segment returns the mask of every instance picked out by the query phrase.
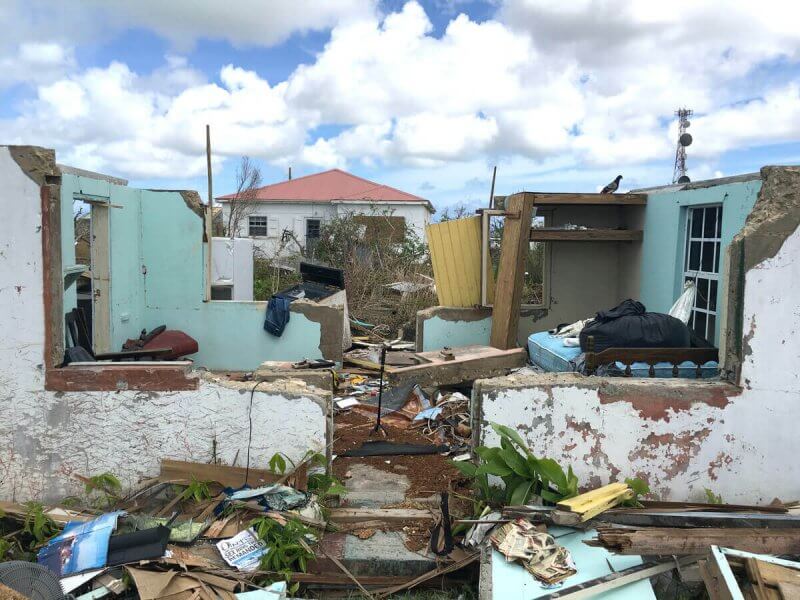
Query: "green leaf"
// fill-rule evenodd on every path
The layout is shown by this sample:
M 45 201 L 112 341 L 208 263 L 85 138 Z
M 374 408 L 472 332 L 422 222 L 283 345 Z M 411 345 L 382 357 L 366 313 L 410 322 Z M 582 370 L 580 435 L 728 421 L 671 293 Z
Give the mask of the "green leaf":
M 520 446 L 523 450 L 528 451 L 527 446 L 518 432 L 506 426 L 493 422 L 489 424 L 501 438 L 505 437 L 513 441 Z
M 522 477 L 529 477 L 530 475 L 525 458 L 520 455 L 513 447 L 509 447 L 502 450 L 500 454 L 505 463 L 509 467 L 518 475 Z
M 269 462 L 270 469 L 273 473 L 277 473 L 284 474 L 286 469 L 286 461 L 280 453 L 275 453 L 272 457 Z
M 475 448 L 476 454 L 485 462 L 489 462 L 499 456 L 502 449 L 494 447 L 490 448 L 485 446 L 479 446 Z
M 636 498 L 641 495 L 645 495 L 650 493 L 650 489 L 648 484 L 640 478 L 626 478 L 625 482 L 633 491 Z
M 554 492 L 548 489 L 543 489 L 540 491 L 540 495 L 543 500 L 553 503 L 556 503 L 562 499 L 562 495 L 560 493 Z
M 466 461 L 449 461 L 451 465 L 461 472 L 464 475 L 468 477 L 475 477 L 478 467 L 474 464 L 470 462 Z
M 511 495 L 510 504 L 514 506 L 522 505 L 526 504 L 529 498 L 533 484 L 533 480 L 523 480 L 515 487 Z
M 545 479 L 554 483 L 560 491 L 568 489 L 568 487 L 566 475 L 561 467 L 555 460 L 546 458 L 538 460 L 538 469 L 543 480 Z
M 501 477 L 509 475 L 513 472 L 511 468 L 506 465 L 499 457 L 490 461 L 480 466 L 477 470 L 477 474 L 487 474 L 499 476 Z

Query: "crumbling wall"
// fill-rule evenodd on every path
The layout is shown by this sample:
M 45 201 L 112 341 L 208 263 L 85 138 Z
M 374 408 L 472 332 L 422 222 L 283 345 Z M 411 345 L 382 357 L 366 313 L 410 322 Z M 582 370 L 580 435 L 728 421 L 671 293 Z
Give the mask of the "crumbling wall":
M 470 345 L 489 345 L 492 321 L 491 308 L 468 308 L 435 306 L 417 312 L 416 319 L 416 350 L 420 352 L 436 350 L 446 347 L 456 347 Z
M 82 489 L 72 474 L 89 475 L 107 471 L 115 474 L 127 486 L 157 474 L 161 457 L 209 462 L 216 444 L 216 457 L 227 463 L 243 464 L 249 447 L 251 466 L 265 468 L 271 455 L 281 450 L 295 462 L 309 449 L 325 451 L 330 431 L 330 392 L 293 383 L 267 384 L 232 383 L 203 378 L 197 391 L 165 392 L 50 392 L 44 390 L 45 313 L 43 297 L 43 272 L 42 231 L 40 183 L 25 170 L 25 158 L 34 155 L 37 149 L 16 149 L 15 154 L 0 146 L 0 211 L 7 216 L 0 223 L 0 350 L 0 499 L 26 500 L 31 499 L 56 500 Z
M 477 437 L 485 445 L 499 442 L 487 422 L 494 421 L 513 427 L 525 438 L 535 453 L 572 465 L 585 487 L 636 476 L 648 481 L 654 493 L 663 499 L 701 500 L 707 487 L 728 502 L 765 503 L 777 497 L 787 501 L 800 497 L 800 465 L 790 459 L 800 453 L 800 438 L 796 431 L 796 416 L 800 393 L 800 351 L 798 299 L 800 295 L 800 169 L 793 167 L 770 167 L 762 170 L 763 188 L 747 224 L 732 246 L 740 245 L 740 278 L 728 278 L 729 320 L 738 313 L 743 324 L 741 342 L 742 357 L 740 387 L 723 381 L 661 380 L 588 377 L 572 374 L 518 375 L 478 382 L 474 391 Z

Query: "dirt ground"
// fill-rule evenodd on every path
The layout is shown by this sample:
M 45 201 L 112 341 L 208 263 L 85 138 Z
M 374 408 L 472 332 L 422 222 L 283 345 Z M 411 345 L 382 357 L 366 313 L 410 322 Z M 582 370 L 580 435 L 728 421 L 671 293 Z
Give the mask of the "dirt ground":
M 410 483 L 403 506 L 392 507 L 420 508 L 424 506 L 439 505 L 440 492 L 450 491 L 450 514 L 456 517 L 471 515 L 471 508 L 469 482 L 450 463 L 450 457 L 434 454 L 433 455 L 336 458 L 333 463 L 334 475 L 342 482 L 353 464 L 365 464 L 380 470 L 405 475 Z M 387 423 L 386 427 L 388 435 L 384 438 L 378 434 L 370 436 L 375 423 L 375 416 L 351 410 L 335 416 L 334 454 L 337 455 L 360 446 L 365 441 L 383 439 L 393 442 L 423 444 L 440 444 L 437 440 L 426 437 L 419 430 Z M 410 522 L 387 530 L 402 530 L 407 538 L 406 548 L 413 551 L 423 551 L 428 543 L 430 522 Z M 348 504 L 345 497 L 342 505 Z

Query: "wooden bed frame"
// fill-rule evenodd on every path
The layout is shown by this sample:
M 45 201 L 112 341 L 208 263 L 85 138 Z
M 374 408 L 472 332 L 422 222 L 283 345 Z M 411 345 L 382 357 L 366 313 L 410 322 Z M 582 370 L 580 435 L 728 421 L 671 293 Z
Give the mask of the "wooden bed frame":
M 593 352 L 594 342 L 593 336 L 589 336 L 587 343 L 588 348 L 585 354 L 585 362 L 588 374 L 593 374 L 602 365 L 620 362 L 625 365 L 624 376 L 632 377 L 631 365 L 637 362 L 643 362 L 649 364 L 649 377 L 655 377 L 655 364 L 662 362 L 668 362 L 672 364 L 672 377 L 678 377 L 679 370 L 678 365 L 686 361 L 696 364 L 695 377 L 700 379 L 702 375 L 702 365 L 711 361 L 718 361 L 719 348 L 609 348 L 599 352 Z

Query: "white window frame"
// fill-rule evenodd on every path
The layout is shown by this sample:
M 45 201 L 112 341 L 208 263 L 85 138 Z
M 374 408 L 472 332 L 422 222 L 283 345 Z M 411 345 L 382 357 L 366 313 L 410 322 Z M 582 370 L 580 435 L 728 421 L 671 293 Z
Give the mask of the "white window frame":
M 268 237 L 269 227 L 269 218 L 264 215 L 249 215 L 248 218 L 248 237 Z M 253 234 L 253 219 L 263 220 L 263 225 L 260 224 L 255 226 L 259 229 L 263 227 L 263 234 Z
M 683 266 L 683 279 L 693 281 L 697 287 L 697 292 L 688 327 L 694 329 L 697 313 L 704 313 L 706 317 L 704 332 L 700 334 L 709 342 L 716 344 L 716 328 L 719 317 L 719 302 L 714 297 L 714 310 L 711 309 L 711 281 L 716 282 L 717 296 L 719 293 L 721 260 L 721 242 L 723 205 L 720 203 L 687 207 Z M 712 237 L 705 237 L 706 233 L 705 221 L 708 208 L 716 208 L 716 225 Z M 703 271 L 703 253 L 708 243 L 712 243 L 713 251 L 711 267 L 717 271 Z M 706 308 L 697 307 L 701 292 L 698 281 L 702 279 L 708 281 L 707 288 L 709 296 L 706 300 Z M 698 259 L 698 269 L 690 269 L 691 246 L 694 241 L 700 244 L 700 253 Z M 702 218 L 699 237 L 692 237 L 692 228 L 695 211 L 702 212 Z M 714 316 L 714 327 L 709 331 L 710 316 Z

